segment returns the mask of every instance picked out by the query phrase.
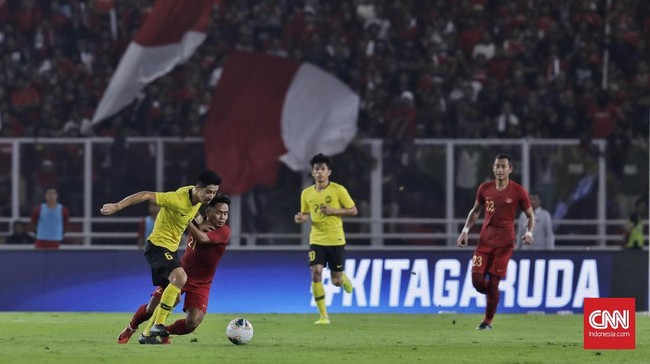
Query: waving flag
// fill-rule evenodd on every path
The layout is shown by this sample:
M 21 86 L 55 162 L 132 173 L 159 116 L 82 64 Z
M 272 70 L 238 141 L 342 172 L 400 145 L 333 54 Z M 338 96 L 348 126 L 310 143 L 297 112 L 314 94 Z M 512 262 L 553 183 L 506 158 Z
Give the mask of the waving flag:
M 258 184 L 274 186 L 281 161 L 294 171 L 309 169 L 308 162 L 314 154 L 321 153 L 332 155 L 342 152 L 356 135 L 359 98 L 350 88 L 330 74 L 311 64 L 268 55 L 244 52 L 233 52 L 225 61 L 221 78 L 215 89 L 204 129 L 206 163 L 208 168 L 218 171 L 223 177 L 222 190 L 235 196 L 246 192 Z
M 120 62 L 94 114 L 93 123 L 96 123 L 113 115 L 133 101 L 138 93 L 149 83 L 159 77 L 168 73 L 177 65 L 186 61 L 206 38 L 206 30 L 213 0 L 158 0 L 133 41 L 129 45 Z

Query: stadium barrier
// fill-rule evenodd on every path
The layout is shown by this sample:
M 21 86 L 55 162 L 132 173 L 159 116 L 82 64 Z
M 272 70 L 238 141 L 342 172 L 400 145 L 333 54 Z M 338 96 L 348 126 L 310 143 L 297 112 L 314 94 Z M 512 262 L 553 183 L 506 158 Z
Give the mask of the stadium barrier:
M 630 212 L 613 205 L 630 207 L 637 195 L 647 190 L 648 152 L 640 145 L 630 144 L 629 158 L 616 164 L 625 171 L 623 180 L 617 182 L 607 164 L 605 140 L 594 140 L 587 154 L 578 139 L 419 139 L 403 151 L 387 141 L 376 139 L 360 139 L 335 158 L 332 180 L 346 186 L 359 207 L 359 216 L 345 219 L 348 244 L 376 248 L 387 246 L 405 246 L 447 248 L 453 247 L 471 206 L 479 183 L 492 176 L 491 166 L 495 155 L 506 152 L 514 157 L 513 179 L 531 190 L 542 193 L 543 206 L 552 213 L 557 247 L 570 249 L 588 246 L 597 249 L 619 249 L 623 239 L 622 232 Z M 64 244 L 88 247 L 135 246 L 139 221 L 148 214 L 146 203 L 135 206 L 110 217 L 99 214 L 101 204 L 118 200 L 139 190 L 172 191 L 179 186 L 194 183 L 195 174 L 204 168 L 202 138 L 161 137 L 129 137 L 125 140 L 102 137 L 87 138 L 0 138 L 0 236 L 10 234 L 13 221 L 28 221 L 34 207 L 42 202 L 42 189 L 47 185 L 59 186 L 60 201 L 69 208 L 72 223 L 67 232 Z M 232 230 L 231 246 L 307 246 L 309 225 L 296 226 L 292 217 L 299 207 L 299 191 L 311 181 L 310 175 L 282 169 L 277 186 L 270 188 L 257 188 L 233 199 L 229 224 Z
M 50 251 L 6 250 L 0 256 L 0 264 L 6 278 L 5 287 L 0 294 L 0 311 L 131 312 L 148 300 L 153 288 L 150 283 L 150 272 L 141 252 L 129 250 L 108 250 L 64 250 Z M 352 250 L 348 252 L 345 270 L 355 285 L 354 293 L 348 294 L 331 284 L 328 271 L 323 273 L 329 311 L 333 313 L 399 313 L 430 314 L 450 312 L 463 313 L 483 313 L 486 298 L 474 290 L 468 270 L 471 254 L 470 249 L 461 251 Z M 507 277 L 500 283 L 501 295 L 499 313 L 582 313 L 583 299 L 587 297 L 636 297 L 637 310 L 648 310 L 648 253 L 636 251 L 565 251 L 542 252 L 517 251 L 509 264 Z M 207 312 L 221 313 L 317 313 L 311 297 L 306 255 L 304 249 L 286 250 L 246 250 L 230 249 L 218 267 Z

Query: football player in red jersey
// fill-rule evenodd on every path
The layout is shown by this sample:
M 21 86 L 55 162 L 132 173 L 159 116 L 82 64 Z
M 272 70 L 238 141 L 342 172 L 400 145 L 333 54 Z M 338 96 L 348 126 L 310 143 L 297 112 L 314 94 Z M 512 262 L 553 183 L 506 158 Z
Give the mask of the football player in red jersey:
M 526 232 L 522 238 L 523 244 L 532 244 L 533 240 L 532 233 L 534 226 L 534 214 L 526 189 L 508 178 L 513 170 L 510 156 L 502 153 L 496 157 L 493 167 L 494 180 L 481 184 L 478 189 L 474 205 L 469 213 L 461 233 L 457 240 L 458 246 L 463 247 L 467 245 L 468 239 L 468 233 L 477 220 L 482 209 L 485 209 L 484 220 L 480 234 L 479 241 L 472 258 L 472 283 L 477 291 L 487 296 L 487 302 L 484 319 L 475 329 L 480 330 L 492 330 L 492 323 L 499 301 L 499 281 L 505 277 L 508 263 L 512 255 L 515 244 L 515 231 L 514 226 L 515 216 L 518 207 L 524 211 L 528 219 Z
M 183 268 L 187 273 L 188 279 L 182 290 L 185 295 L 183 311 L 187 314 L 184 319 L 180 319 L 166 327 L 170 334 L 182 335 L 191 333 L 199 326 L 203 319 L 207 310 L 210 287 L 217 267 L 224 253 L 230 238 L 231 231 L 226 222 L 229 215 L 230 197 L 219 193 L 209 204 L 205 211 L 206 220 L 199 224 L 190 223 L 188 227 L 190 236 L 185 253 L 182 258 L 181 263 Z M 148 304 L 141 305 L 133 316 L 131 321 L 118 337 L 117 343 L 127 343 L 140 324 L 150 318 L 159 302 L 164 287 L 157 287 L 153 293 Z M 169 338 L 163 337 L 159 343 L 170 343 Z M 177 305 L 180 300 L 180 295 L 177 300 Z

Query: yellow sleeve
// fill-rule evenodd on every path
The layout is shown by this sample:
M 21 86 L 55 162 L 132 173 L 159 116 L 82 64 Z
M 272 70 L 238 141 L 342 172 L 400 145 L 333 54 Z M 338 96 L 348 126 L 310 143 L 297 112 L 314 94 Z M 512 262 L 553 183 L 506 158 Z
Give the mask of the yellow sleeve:
M 339 199 L 342 208 L 351 208 L 355 206 L 355 202 L 354 202 L 346 188 L 342 186 L 341 185 L 338 191 Z
M 156 198 L 156 204 L 162 207 L 168 208 L 173 208 L 179 205 L 179 195 L 176 190 L 172 192 L 155 192 Z

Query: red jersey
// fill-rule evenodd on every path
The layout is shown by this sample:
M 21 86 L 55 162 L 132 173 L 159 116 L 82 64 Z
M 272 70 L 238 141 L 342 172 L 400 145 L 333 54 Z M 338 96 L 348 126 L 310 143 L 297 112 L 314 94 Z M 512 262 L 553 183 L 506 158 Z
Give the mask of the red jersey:
M 196 243 L 191 235 L 187 247 L 181 261 L 182 265 L 188 276 L 188 283 L 199 284 L 211 284 L 217 267 L 224 253 L 231 234 L 230 228 L 226 225 L 221 227 L 207 233 L 210 243 Z
M 478 189 L 476 199 L 480 205 L 484 207 L 484 220 L 479 239 L 479 246 L 483 245 L 491 247 L 502 247 L 514 244 L 515 240 L 515 234 L 514 223 L 517 206 L 526 211 L 531 206 L 527 191 L 520 185 L 510 180 L 505 189 L 498 191 L 496 187 L 496 181 L 493 180 L 480 185 Z

